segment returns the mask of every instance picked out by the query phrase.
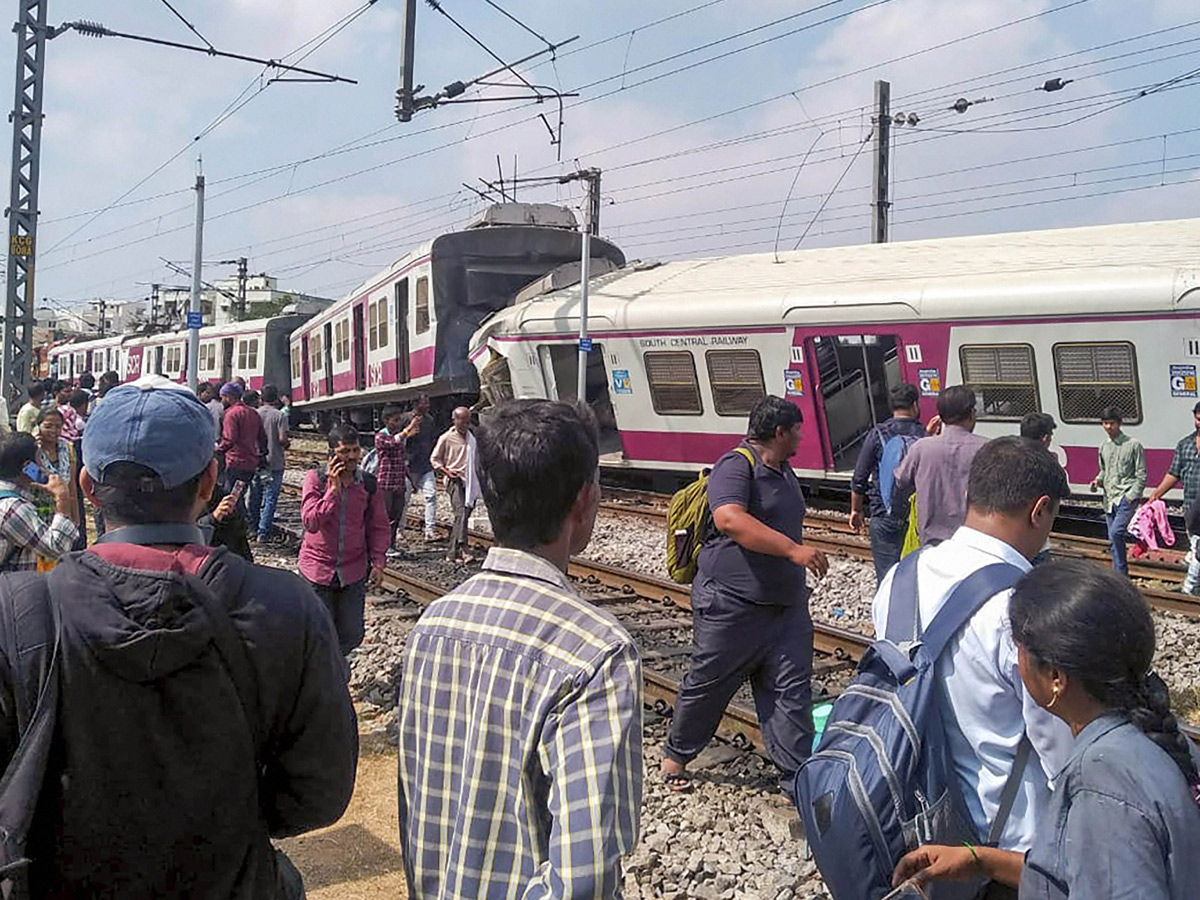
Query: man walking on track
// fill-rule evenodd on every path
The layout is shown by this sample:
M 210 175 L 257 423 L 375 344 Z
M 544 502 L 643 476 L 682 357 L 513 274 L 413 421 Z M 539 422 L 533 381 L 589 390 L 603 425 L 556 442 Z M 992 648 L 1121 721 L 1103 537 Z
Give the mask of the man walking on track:
M 910 448 L 895 473 L 894 503 L 907 507 L 907 501 L 915 489 L 920 540 L 923 545 L 940 543 L 953 535 L 965 517 L 967 485 L 972 459 L 988 439 L 973 433 L 976 423 L 975 394 L 969 387 L 958 385 L 946 389 L 938 398 L 937 407 L 941 425 L 941 434 L 918 441 Z
M 295 900 L 304 894 L 299 873 L 270 841 L 332 823 L 343 813 L 353 789 L 357 754 L 357 728 L 330 622 L 318 599 L 300 578 L 280 570 L 255 566 L 207 544 L 195 522 L 216 487 L 215 432 L 209 411 L 187 390 L 156 374 L 111 390 L 93 414 L 84 435 L 82 489 L 103 511 L 110 531 L 87 551 L 67 555 L 47 577 L 26 573 L 0 578 L 0 646 L 17 650 L 1 658 L 0 746 L 8 768 L 0 820 L 5 864 L 26 857 L 27 869 L 5 867 L 7 896 L 14 873 L 28 876 L 27 897 L 102 897 L 135 900 L 250 897 Z
M 587 409 L 557 402 L 527 401 L 502 405 L 483 423 L 478 440 L 484 498 L 497 542 L 477 575 L 429 606 L 408 638 L 403 657 L 398 706 L 400 839 L 411 900 L 458 897 L 617 898 L 623 885 L 621 859 L 636 843 L 642 790 L 642 708 L 640 660 L 632 637 L 607 612 L 581 599 L 566 574 L 569 559 L 589 543 L 599 503 L 598 436 Z
M 856 462 L 852 482 L 850 526 L 860 532 L 863 523 L 862 510 L 864 497 L 868 499 L 869 531 L 873 561 L 878 583 L 890 568 L 899 561 L 908 522 L 908 504 L 892 505 L 893 470 L 885 473 L 881 467 L 890 463 L 884 448 L 896 447 L 897 464 L 902 460 L 908 444 L 924 437 L 926 432 L 919 419 L 919 391 L 913 384 L 899 384 L 889 392 L 893 417 L 868 432 Z M 885 483 L 888 489 L 888 497 L 882 496 Z
M 266 474 L 263 480 L 263 493 L 260 515 L 257 521 L 252 521 L 251 525 L 257 528 L 257 538 L 260 543 L 270 541 L 275 513 L 282 485 L 286 461 L 286 451 L 290 443 L 288 422 L 279 407 L 279 392 L 274 385 L 266 385 L 262 393 L 263 404 L 257 411 L 267 439 Z
M 1129 525 L 1137 506 L 1141 501 L 1147 478 L 1145 452 L 1142 444 L 1122 431 L 1122 413 L 1117 407 L 1108 407 L 1102 411 L 1102 426 L 1107 436 L 1099 451 L 1099 472 L 1091 487 L 1093 491 L 1101 489 L 1104 495 L 1104 508 L 1113 566 L 1114 570 L 1128 574 L 1126 538 Z
M 436 438 L 435 423 L 429 412 L 429 399 L 427 395 L 420 395 L 413 412 L 414 420 L 419 423 L 417 430 L 407 441 L 406 447 L 409 477 L 414 493 L 419 492 L 424 502 L 424 538 L 427 543 L 436 540 L 435 528 L 437 521 L 437 479 L 430 458 Z
M 452 512 L 453 522 L 449 549 L 446 557 L 452 561 L 465 561 L 465 549 L 467 545 L 467 520 L 479 496 L 478 478 L 475 470 L 476 440 L 470 429 L 470 411 L 465 407 L 459 407 L 453 410 L 453 426 L 440 436 L 431 454 L 431 462 L 435 471 L 444 478 Z
M 407 496 L 408 478 L 407 441 L 418 433 L 421 419 L 413 414 L 405 423 L 405 414 L 399 407 L 386 407 L 382 414 L 385 426 L 375 435 L 375 452 L 378 458 L 377 481 L 389 523 L 391 533 L 388 550 L 394 549 L 397 535 L 403 531 Z
M 909 556 L 883 580 L 871 610 L 877 635 L 897 642 L 913 638 L 913 617 L 919 629 L 927 628 L 941 609 L 952 601 L 967 604 L 974 599 L 954 592 L 977 572 L 991 593 L 945 647 L 935 666 L 945 685 L 947 741 L 964 800 L 980 839 L 1009 850 L 1028 850 L 1032 844 L 1035 828 L 1049 798 L 1048 779 L 1056 776 L 1069 757 L 1072 735 L 1063 722 L 1034 702 L 1025 692 L 1008 614 L 1011 587 L 1027 572 L 1050 532 L 1061 500 L 1070 495 L 1066 475 L 1054 456 L 1015 435 L 989 441 L 974 457 L 970 470 L 965 523 L 948 540 Z M 991 885 L 984 897 L 995 900 L 1016 895 L 1002 885 Z M 891 619 L 893 604 L 912 604 L 915 592 L 915 611 Z M 992 581 L 1006 566 L 1009 574 L 998 589 Z M 1007 796 L 1010 810 L 1002 815 Z
M 725 707 L 745 680 L 750 679 L 766 749 L 790 786 L 792 773 L 811 752 L 813 729 L 810 710 L 813 628 L 807 605 L 805 569 L 822 578 L 829 567 L 823 552 L 802 543 L 805 500 L 789 462 L 801 442 L 801 410 L 782 398 L 767 395 L 751 410 L 747 439 L 715 463 L 707 487 L 715 531 L 702 547 L 692 593 L 694 644 L 691 665 L 680 690 L 665 747 L 661 771 L 668 786 L 675 790 L 691 789 L 686 767 L 712 739 Z
M 221 438 L 217 444 L 217 452 L 224 455 L 225 466 L 223 487 L 227 493 L 232 492 L 237 483 L 243 483 L 242 494 L 237 501 L 238 514 L 246 517 L 249 498 L 243 494 L 250 489 L 258 468 L 260 456 L 260 437 L 263 431 L 262 422 L 256 410 L 242 403 L 244 390 L 233 381 L 221 387 L 220 396 L 225 408 L 222 424 Z
M 386 565 L 389 529 L 382 503 L 378 497 L 374 477 L 359 470 L 361 451 L 357 430 L 342 424 L 331 429 L 328 434 L 329 458 L 327 466 L 307 472 L 302 487 L 301 514 L 304 530 L 299 556 L 299 570 L 326 605 L 334 622 L 341 651 L 346 656 L 363 642 L 364 635 L 365 594 L 368 581 L 377 585 Z
M 1200 498 L 1200 401 L 1193 406 L 1194 430 L 1179 440 L 1175 448 L 1172 460 L 1165 475 L 1149 497 L 1150 502 L 1162 499 L 1165 494 L 1177 485 L 1181 485 L 1183 492 L 1183 507 L 1185 515 Z M 1189 542 L 1191 546 L 1191 558 L 1181 591 L 1195 595 L 1200 587 L 1200 535 L 1189 531 Z

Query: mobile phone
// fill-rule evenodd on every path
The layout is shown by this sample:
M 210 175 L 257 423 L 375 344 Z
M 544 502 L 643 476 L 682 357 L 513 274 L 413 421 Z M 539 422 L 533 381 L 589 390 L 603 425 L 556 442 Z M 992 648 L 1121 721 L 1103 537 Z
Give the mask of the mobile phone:
M 229 494 L 235 504 L 240 500 L 245 490 L 247 482 L 243 481 L 237 481 L 234 484 Z
M 23 473 L 33 482 L 39 484 L 47 484 L 48 478 L 44 471 L 34 461 L 29 461 L 22 468 Z

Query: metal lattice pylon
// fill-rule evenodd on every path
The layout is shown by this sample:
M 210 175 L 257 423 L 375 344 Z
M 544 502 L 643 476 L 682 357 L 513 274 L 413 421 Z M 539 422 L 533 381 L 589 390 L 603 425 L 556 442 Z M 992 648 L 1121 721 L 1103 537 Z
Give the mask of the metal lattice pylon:
M 11 184 L 8 214 L 8 246 L 6 299 L 3 326 L 3 353 L 0 362 L 0 379 L 6 396 L 12 399 L 26 388 L 31 377 L 35 254 L 44 72 L 44 59 L 47 36 L 47 0 L 20 0 L 20 14 L 16 25 L 17 43 Z

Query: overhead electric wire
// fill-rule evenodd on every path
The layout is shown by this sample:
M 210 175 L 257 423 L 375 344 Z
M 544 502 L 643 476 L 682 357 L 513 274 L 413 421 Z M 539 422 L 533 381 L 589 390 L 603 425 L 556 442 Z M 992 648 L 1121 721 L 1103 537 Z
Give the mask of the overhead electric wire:
M 170 0 L 160 0 L 185 26 L 211 49 L 215 50 L 214 45 L 196 29 L 192 23 L 186 18 L 171 4 Z

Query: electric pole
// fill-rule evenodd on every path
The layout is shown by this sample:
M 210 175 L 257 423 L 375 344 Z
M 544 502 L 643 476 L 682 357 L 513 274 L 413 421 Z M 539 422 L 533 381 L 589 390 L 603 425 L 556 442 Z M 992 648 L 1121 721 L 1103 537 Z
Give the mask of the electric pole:
M 886 243 L 889 238 L 889 168 L 891 115 L 890 110 L 890 83 L 878 79 L 875 83 L 875 113 L 873 117 L 874 135 L 874 157 L 872 215 L 872 243 Z
M 586 181 L 588 186 L 588 197 L 584 207 L 584 216 L 581 225 L 580 322 L 578 347 L 577 402 L 587 403 L 586 392 L 588 357 L 593 345 L 588 330 L 588 297 L 590 273 L 590 236 L 598 231 L 598 223 L 601 171 L 594 168 L 580 171 L 567 178 L 572 180 L 576 178 Z
M 407 122 L 411 120 L 414 108 L 414 90 L 413 81 L 417 0 L 404 0 L 405 9 L 402 20 L 401 43 L 400 82 L 397 92 L 396 116 L 400 122 Z
M 17 54 L 14 109 L 12 113 L 13 133 L 8 238 L 7 284 L 3 328 L 3 352 L 0 361 L 0 379 L 5 395 L 13 399 L 27 388 L 31 374 L 36 225 L 38 209 L 45 45 L 50 34 L 47 24 L 47 0 L 19 0 L 19 17 L 14 29 L 17 35 Z
M 99 333 L 101 338 L 106 337 L 106 324 L 107 302 L 103 297 L 98 300 L 99 322 Z
M 201 276 L 203 241 L 205 177 L 198 172 L 195 186 L 196 201 L 195 247 L 189 311 L 186 318 L 186 323 L 189 333 L 187 364 L 188 385 L 193 392 L 197 391 L 198 379 L 199 332 L 203 324 L 203 317 L 201 307 Z

